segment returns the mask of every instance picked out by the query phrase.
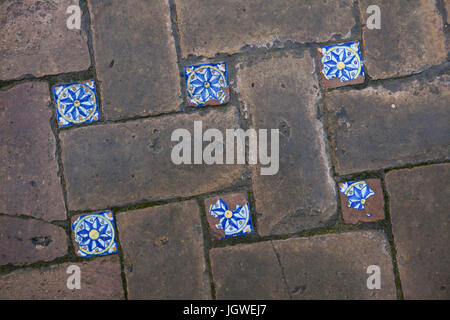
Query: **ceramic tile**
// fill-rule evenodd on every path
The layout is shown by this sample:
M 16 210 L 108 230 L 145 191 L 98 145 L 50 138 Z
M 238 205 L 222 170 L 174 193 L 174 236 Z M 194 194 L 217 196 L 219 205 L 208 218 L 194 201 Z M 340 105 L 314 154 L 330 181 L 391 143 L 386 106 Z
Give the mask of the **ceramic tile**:
M 73 240 L 77 256 L 87 257 L 112 254 L 118 251 L 117 247 L 113 213 L 108 210 L 102 212 L 90 214 L 84 214 L 76 216 L 72 218 L 72 226 Z
M 220 105 L 225 104 L 229 101 L 230 97 L 228 82 L 227 67 L 225 62 L 214 64 L 209 64 L 191 65 L 185 67 L 185 74 L 187 93 L 187 105 L 189 106 L 200 107 L 210 105 Z
M 243 193 L 236 193 L 215 197 L 209 198 L 205 200 L 205 207 L 207 210 L 207 218 L 210 228 L 210 232 L 213 237 L 218 239 L 222 239 L 252 233 L 253 229 L 250 211 L 248 201 Z
M 334 88 L 349 85 L 359 84 L 364 82 L 365 76 L 361 51 L 359 41 L 350 42 L 330 45 L 318 48 L 318 58 L 319 70 L 323 86 L 326 89 Z
M 355 224 L 359 222 L 371 222 L 384 219 L 384 205 L 383 194 L 380 181 L 379 179 L 366 179 L 368 180 L 363 180 L 344 182 L 339 184 L 340 197 L 341 201 L 341 208 L 343 215 L 344 222 L 347 223 Z
M 63 127 L 86 123 L 94 122 L 99 120 L 98 98 L 97 100 L 95 82 L 92 80 L 82 82 L 77 82 L 66 84 L 56 85 L 52 87 L 53 94 L 56 107 L 57 119 L 59 127 Z

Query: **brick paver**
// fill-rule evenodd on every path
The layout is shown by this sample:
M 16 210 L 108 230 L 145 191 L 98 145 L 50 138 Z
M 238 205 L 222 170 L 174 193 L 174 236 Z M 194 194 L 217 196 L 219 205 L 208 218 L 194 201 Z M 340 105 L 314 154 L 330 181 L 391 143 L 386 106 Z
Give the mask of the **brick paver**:
M 448 119 L 450 115 L 450 108 L 442 101 L 448 101 L 450 93 L 448 81 L 449 77 L 445 74 L 430 81 L 425 78 L 410 80 L 400 80 L 390 84 L 373 86 L 362 90 L 340 91 L 334 91 L 326 95 L 325 104 L 329 112 L 329 129 L 331 136 L 333 158 L 335 162 L 335 168 L 338 174 L 346 174 L 428 161 L 449 158 L 448 146 L 450 142 L 448 132 Z
M 256 57 L 243 60 L 237 74 L 237 89 L 243 101 L 248 104 L 251 127 L 258 129 L 280 129 L 280 155 L 279 172 L 274 175 L 260 175 L 260 165 L 253 166 L 252 175 L 258 219 L 258 232 L 262 235 L 291 233 L 324 225 L 336 212 L 335 184 L 330 175 L 330 169 L 325 150 L 325 143 L 321 124 L 317 119 L 318 115 L 316 105 L 319 100 L 319 86 L 314 70 L 314 61 L 309 52 L 305 51 L 300 55 L 288 54 L 284 56 L 277 54 L 265 56 L 262 60 Z M 247 67 L 246 62 L 253 62 Z
M 41 82 L 29 82 L 20 84 L 0 92 L 0 212 L 11 215 L 27 215 L 49 221 L 66 219 L 65 208 L 60 179 L 58 175 L 59 170 L 56 157 L 56 144 L 54 135 L 51 128 L 51 122 L 52 112 L 49 108 L 50 100 L 48 84 Z
M 396 1 L 384 0 L 359 0 L 360 14 L 364 24 L 371 14 L 365 13 L 369 5 L 378 5 L 381 11 L 381 29 L 370 29 L 366 26 L 363 27 L 364 55 L 366 71 L 372 79 L 382 79 L 401 76 L 418 72 L 446 61 L 447 53 L 445 42 L 446 38 L 443 29 L 444 25 L 441 15 L 437 12 L 436 1 L 430 0 L 400 0 Z
M 66 10 L 70 5 L 79 4 L 77 0 L 62 1 L 54 0 L 44 1 L 26 0 L 22 1 L 7 0 L 0 2 L 0 80 L 7 80 L 19 78 L 25 75 L 41 76 L 85 70 L 89 68 L 91 64 L 87 42 L 87 37 L 84 30 L 69 30 L 66 25 L 66 20 L 70 17 L 66 14 Z
M 116 216 L 120 241 L 122 246 L 128 290 L 129 299 L 204 299 L 210 297 L 210 288 L 209 277 L 204 258 L 203 237 L 200 216 L 200 209 L 195 200 L 153 207 L 121 213 Z
M 123 285 L 122 284 L 120 264 L 118 257 L 101 257 L 94 260 L 72 263 L 65 263 L 37 268 L 28 268 L 16 270 L 9 273 L 0 275 L 0 299 L 46 300 L 52 299 L 71 300 L 113 300 L 124 299 Z M 81 280 L 81 289 L 68 289 L 67 285 L 68 279 L 74 272 L 67 274 L 68 266 L 74 265 L 80 268 Z
M 397 259 L 404 297 L 408 299 L 450 299 L 450 275 L 449 271 L 450 257 L 448 246 L 450 242 L 450 212 L 448 202 L 450 191 L 448 184 L 450 177 L 450 164 L 439 164 L 430 166 L 420 167 L 389 172 L 386 176 L 386 184 L 389 195 L 390 212 L 395 243 L 397 250 Z
M 94 0 L 88 1 L 91 14 L 93 43 L 97 74 L 100 84 L 104 114 L 109 119 L 117 119 L 161 113 L 178 110 L 182 101 L 180 97 L 181 93 L 176 51 L 171 29 L 169 8 L 168 1 L 117 0 L 111 1 Z

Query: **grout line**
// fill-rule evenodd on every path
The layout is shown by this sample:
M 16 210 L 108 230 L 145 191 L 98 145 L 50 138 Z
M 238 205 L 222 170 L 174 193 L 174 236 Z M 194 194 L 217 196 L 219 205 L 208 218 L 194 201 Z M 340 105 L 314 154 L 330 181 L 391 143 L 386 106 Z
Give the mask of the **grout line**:
M 270 241 L 273 251 L 277 259 L 281 272 L 283 281 L 285 285 L 290 299 L 292 299 L 292 295 L 288 285 L 287 280 L 285 274 L 284 268 L 282 265 L 280 257 L 274 246 L 273 241 Z

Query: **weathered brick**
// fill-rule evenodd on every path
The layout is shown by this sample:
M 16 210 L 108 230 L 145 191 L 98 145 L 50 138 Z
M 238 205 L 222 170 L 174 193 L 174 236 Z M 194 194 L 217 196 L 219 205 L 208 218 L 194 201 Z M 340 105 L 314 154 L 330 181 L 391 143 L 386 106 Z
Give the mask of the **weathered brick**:
M 333 156 L 337 174 L 346 174 L 395 166 L 399 166 L 432 160 L 449 158 L 448 146 L 450 142 L 448 131 L 448 121 L 450 114 L 450 110 L 444 101 L 449 101 L 450 92 L 449 87 L 449 76 L 445 75 L 430 81 L 423 78 L 411 80 L 398 80 L 388 84 L 369 87 L 362 90 L 342 91 L 334 91 L 326 95 L 325 103 L 329 113 L 329 130 L 331 134 Z
M 7 274 L 0 275 L 0 299 L 5 299 L 18 300 L 20 299 L 31 300 L 113 300 L 124 299 L 123 287 L 121 276 L 121 270 L 119 258 L 115 257 L 103 257 L 88 261 L 82 262 L 65 263 L 47 267 L 19 269 Z M 81 289 L 68 289 L 67 285 L 68 279 L 73 273 L 67 273 L 68 267 L 72 265 L 80 267 L 81 281 Z
M 302 43 L 330 41 L 339 35 L 341 39 L 347 39 L 351 34 L 351 30 L 355 23 L 352 11 L 353 1 L 349 0 L 337 1 L 318 1 L 314 0 L 300 1 L 291 0 L 265 1 L 251 0 L 244 2 L 237 0 L 225 0 L 219 4 L 206 0 L 175 0 L 180 38 L 180 44 L 183 57 L 187 57 L 190 54 L 212 57 L 217 53 L 234 53 L 240 51 L 245 45 L 263 46 L 270 45 L 275 41 L 293 41 Z
M 91 63 L 87 43 L 87 37 L 84 30 L 69 30 L 66 25 L 66 20 L 70 17 L 66 13 L 66 9 L 71 5 L 78 5 L 80 1 L 72 0 L 68 1 L 50 0 L 43 1 L 27 0 L 21 1 L 7 0 L 0 3 L 0 80 L 14 79 L 30 74 L 39 77 L 45 75 L 79 71 L 88 69 Z
M 210 250 L 211 264 L 217 299 L 239 300 L 258 299 L 264 300 L 275 299 L 289 299 L 289 294 L 286 285 L 283 280 L 282 270 L 280 266 L 273 248 L 270 241 L 251 244 L 247 244 L 221 248 L 215 248 Z
M 450 241 L 450 208 L 448 204 L 450 197 L 450 190 L 448 186 L 450 179 L 450 164 L 438 164 L 435 165 L 392 171 L 386 175 L 386 184 L 389 197 L 390 212 L 395 243 L 397 251 L 397 260 L 404 297 L 408 299 L 450 299 L 450 254 L 448 248 Z
M 80 210 L 91 208 L 104 208 L 136 202 L 142 200 L 147 201 L 199 194 L 222 189 L 242 181 L 243 165 L 238 165 L 174 164 L 171 159 L 172 147 L 179 142 L 171 142 L 172 131 L 179 128 L 186 128 L 193 135 L 194 121 L 203 121 L 203 128 L 217 128 L 225 134 L 224 128 L 238 128 L 237 110 L 233 107 L 217 110 L 211 110 L 203 115 L 196 113 L 139 120 L 123 123 L 105 124 L 67 130 L 61 133 L 62 156 L 67 183 L 68 205 L 71 210 Z
M 115 0 L 109 1 L 94 0 L 88 2 L 91 15 L 92 34 L 96 68 L 102 99 L 102 105 L 104 113 L 107 119 L 116 119 L 162 113 L 177 110 L 181 102 L 180 78 L 174 41 L 171 30 L 170 15 L 168 1 Z
M 37 220 L 31 219 L 23 219 L 12 217 L 0 216 L 0 265 L 10 264 L 20 265 L 32 263 L 40 261 L 49 261 L 67 254 L 68 247 L 67 236 L 64 229 L 58 226 Z
M 363 24 L 364 62 L 367 73 L 373 79 L 381 79 L 401 76 L 418 72 L 446 61 L 447 53 L 443 29 L 444 25 L 442 19 L 435 6 L 436 0 L 400 0 L 396 1 L 384 0 L 360 0 L 359 6 Z M 381 11 L 381 29 L 368 29 L 365 23 L 371 14 L 365 13 L 369 5 L 378 5 Z
M 27 215 L 49 221 L 66 219 L 66 215 L 60 179 L 57 174 L 59 170 L 56 157 L 56 144 L 54 135 L 51 128 L 52 111 L 49 107 L 50 101 L 48 85 L 42 82 L 31 82 L 17 85 L 4 91 L 0 91 L 0 212 L 11 215 Z
M 200 209 L 195 200 L 177 203 L 120 213 L 116 217 L 120 241 L 123 252 L 128 291 L 128 298 L 133 299 L 204 299 L 210 297 L 210 285 L 204 257 L 203 238 L 200 217 Z
M 396 299 L 396 291 L 389 245 L 384 234 L 377 231 L 358 231 L 339 234 L 333 234 L 314 236 L 310 238 L 297 238 L 279 241 L 274 241 L 273 245 L 280 259 L 292 299 Z M 367 284 L 368 277 L 367 268 L 372 265 L 380 266 L 381 289 L 368 289 Z
M 330 168 L 325 151 L 325 142 L 321 123 L 318 119 L 318 114 L 316 105 L 319 101 L 319 88 L 314 66 L 314 61 L 308 51 L 304 51 L 301 57 L 290 53 L 282 55 L 277 53 L 268 55 L 263 58 L 250 58 L 244 60 L 238 65 L 237 82 L 237 89 L 242 100 L 248 105 L 252 128 L 261 129 L 280 129 L 279 172 L 274 175 L 260 175 L 261 165 L 253 165 L 253 183 L 258 221 L 258 232 L 262 235 L 291 233 L 324 225 L 336 212 L 335 185 L 330 173 Z

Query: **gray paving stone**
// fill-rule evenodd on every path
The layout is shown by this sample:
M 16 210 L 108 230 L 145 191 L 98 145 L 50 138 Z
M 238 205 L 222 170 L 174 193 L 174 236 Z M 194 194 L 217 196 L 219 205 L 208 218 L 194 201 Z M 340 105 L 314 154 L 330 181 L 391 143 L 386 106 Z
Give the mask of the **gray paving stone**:
M 142 200 L 148 201 L 200 194 L 229 187 L 242 181 L 243 165 L 174 164 L 171 159 L 172 147 L 179 143 L 170 141 L 173 130 L 180 128 L 188 129 L 193 139 L 194 121 L 203 121 L 203 132 L 208 128 L 217 128 L 224 133 L 226 128 L 239 128 L 237 110 L 233 107 L 211 110 L 202 115 L 198 113 L 168 116 L 133 121 L 124 123 L 106 124 L 64 130 L 60 135 L 61 140 L 62 156 L 67 183 L 68 205 L 70 210 L 97 209 L 135 203 Z
M 69 30 L 65 24 L 70 15 L 66 14 L 66 10 L 70 5 L 79 4 L 77 0 L 62 1 L 56 0 L 37 1 L 33 0 L 16 1 L 12 0 L 4 0 L 0 4 L 0 80 L 16 79 L 26 75 L 31 74 L 37 77 L 48 75 L 86 70 L 91 66 L 86 33 L 82 30 Z
M 282 270 L 280 266 L 271 243 L 271 241 L 249 244 L 243 244 L 230 247 L 216 248 L 210 250 L 211 264 L 217 299 L 240 300 L 254 300 L 289 299 L 289 294 L 286 285 L 283 280 Z
M 396 299 L 396 293 L 392 262 L 389 245 L 383 232 L 373 231 L 358 231 L 349 233 L 320 235 L 307 238 L 296 238 L 272 242 L 279 257 L 292 299 Z M 368 274 L 366 269 L 373 264 L 380 267 L 381 289 L 367 289 L 367 279 L 372 273 Z
M 450 164 L 438 164 L 435 165 L 392 171 L 386 175 L 386 185 L 389 197 L 390 212 L 395 243 L 397 251 L 397 260 L 404 297 L 408 299 L 450 299 L 450 254 L 448 248 L 450 241 L 450 208 L 448 204 L 450 197 L 450 190 L 448 186 L 450 179 Z
M 449 101 L 450 92 L 449 87 L 449 76 L 445 75 L 437 77 L 431 81 L 425 79 L 403 80 L 396 80 L 388 84 L 369 87 L 362 90 L 336 91 L 327 94 L 325 101 L 326 107 L 329 112 L 329 131 L 331 135 L 333 158 L 335 162 L 335 169 L 338 174 L 346 174 L 422 162 L 439 159 L 448 159 L 450 156 L 448 148 L 450 141 L 448 130 L 448 122 L 450 111 L 445 101 Z
M 128 291 L 128 298 L 133 299 L 205 299 L 210 298 L 210 289 L 209 276 L 205 264 L 203 239 L 199 207 L 195 200 L 176 203 L 120 213 L 116 217 L 120 241 L 123 252 Z
M 47 84 L 42 82 L 30 82 L 17 85 L 11 88 L 0 91 L 0 213 L 11 215 L 27 215 L 49 221 L 66 219 L 66 214 L 60 179 L 57 174 L 59 170 L 56 157 L 56 144 L 54 135 L 51 128 L 52 111 L 49 107 L 50 101 L 49 89 Z
M 289 53 L 284 55 L 276 53 L 260 58 L 254 57 L 241 60 L 237 68 L 237 90 L 242 101 L 247 104 L 251 122 L 250 127 L 258 129 L 280 129 L 279 172 L 274 175 L 261 175 L 260 171 L 261 165 L 253 165 L 253 187 L 258 217 L 258 232 L 262 235 L 292 233 L 324 225 L 332 218 L 336 211 L 335 184 L 331 176 L 329 163 L 326 153 L 322 125 L 318 118 L 316 105 L 319 101 L 319 88 L 313 59 L 307 50 L 300 56 Z
M 284 41 L 290 40 L 301 43 L 320 42 L 331 41 L 337 34 L 343 39 L 348 38 L 355 23 L 352 11 L 353 1 L 349 0 L 337 1 L 318 1 L 314 0 L 300 1 L 290 0 L 268 1 L 249 0 L 244 2 L 237 0 L 226 0 L 219 3 L 206 0 L 175 0 L 180 38 L 180 44 L 183 57 L 193 54 L 199 56 L 213 57 L 217 53 L 235 53 L 240 51 L 245 45 L 260 46 L 272 45 L 275 40 Z
M 0 299 L 24 300 L 113 300 L 124 299 L 120 262 L 118 256 L 112 257 L 100 257 L 93 260 L 79 262 L 58 264 L 47 267 L 18 269 L 7 274 L 0 275 Z M 72 265 L 80 267 L 81 281 L 81 289 L 68 289 L 67 285 L 68 279 L 73 273 L 67 273 L 68 267 Z
M 100 87 L 104 114 L 107 119 L 119 119 L 163 113 L 178 110 L 181 102 L 180 78 L 174 41 L 172 34 L 168 1 L 115 0 L 111 1 L 93 0 L 88 2 L 91 16 L 91 22 L 96 69 Z
M 387 0 L 359 0 L 360 15 L 363 23 L 364 63 L 368 75 L 373 79 L 382 79 L 401 76 L 419 72 L 432 66 L 446 61 L 447 53 L 445 42 L 446 37 L 443 31 L 444 23 L 435 6 L 437 1 L 429 0 L 400 0 L 395 2 Z M 381 29 L 370 29 L 365 25 L 367 20 L 372 14 L 367 14 L 366 11 L 369 5 L 378 5 L 381 11 Z
M 34 219 L 23 219 L 14 217 L 0 216 L 0 265 L 5 265 L 10 263 L 16 265 L 21 265 L 28 264 L 40 261 L 50 261 L 68 254 L 68 245 L 66 231 L 61 227 Z

